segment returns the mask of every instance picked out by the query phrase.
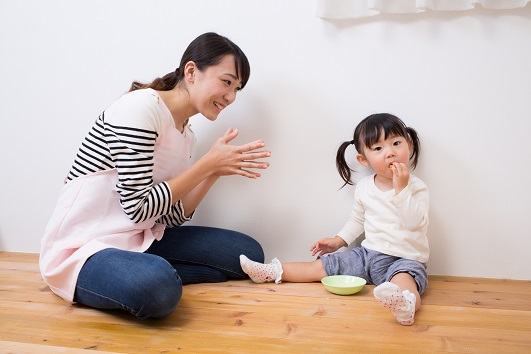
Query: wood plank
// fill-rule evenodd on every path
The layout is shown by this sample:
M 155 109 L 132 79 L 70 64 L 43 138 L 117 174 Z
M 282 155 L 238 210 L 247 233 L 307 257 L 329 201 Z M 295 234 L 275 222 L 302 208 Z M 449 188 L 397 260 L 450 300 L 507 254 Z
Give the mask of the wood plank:
M 210 284 L 185 285 L 181 303 L 175 312 L 165 319 L 141 321 L 122 311 L 102 311 L 75 304 L 69 304 L 52 293 L 42 280 L 38 268 L 38 255 L 0 252 L 0 353 L 76 353 L 86 350 L 108 353 L 212 353 L 219 352 L 242 353 L 296 353 L 376 352 L 381 353 L 528 353 L 531 347 L 531 285 L 529 281 L 432 276 L 420 310 L 413 326 L 400 326 L 386 309 L 382 308 L 372 295 L 373 286 L 367 286 L 358 294 L 351 296 L 340 296 L 329 293 L 320 283 L 302 284 L 289 283 L 275 284 L 255 284 L 249 280 Z
M 0 347 L 1 353 L 12 354 L 10 353 L 17 354 L 40 353 L 45 354 L 67 353 L 70 354 L 86 354 L 86 350 L 60 347 L 56 346 L 40 345 L 25 343 L 2 341 L 0 341 Z M 98 351 L 98 353 L 103 354 L 116 353 L 114 352 L 108 352 Z

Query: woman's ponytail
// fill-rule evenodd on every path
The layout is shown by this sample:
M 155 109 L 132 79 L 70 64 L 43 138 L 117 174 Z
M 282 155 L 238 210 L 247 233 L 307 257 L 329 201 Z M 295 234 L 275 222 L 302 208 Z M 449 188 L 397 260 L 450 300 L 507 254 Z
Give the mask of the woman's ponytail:
M 181 81 L 182 77 L 182 70 L 178 67 L 176 70 L 165 75 L 161 79 L 160 77 L 155 79 L 150 83 L 144 84 L 137 81 L 134 81 L 131 85 L 129 92 L 134 91 L 139 89 L 143 89 L 150 88 L 159 91 L 167 91 L 171 90 Z

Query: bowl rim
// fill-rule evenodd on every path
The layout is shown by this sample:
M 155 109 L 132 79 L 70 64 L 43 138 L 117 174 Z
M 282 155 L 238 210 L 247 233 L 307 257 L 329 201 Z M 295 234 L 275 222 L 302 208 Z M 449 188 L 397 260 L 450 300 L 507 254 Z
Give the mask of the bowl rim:
M 329 286 L 339 288 L 352 288 L 366 285 L 367 281 L 363 278 L 357 276 L 349 275 L 333 275 L 331 276 L 327 276 L 321 279 L 321 283 L 326 286 Z M 326 281 L 328 279 L 341 279 L 339 278 L 344 278 L 355 279 L 357 283 L 351 284 L 331 284 Z

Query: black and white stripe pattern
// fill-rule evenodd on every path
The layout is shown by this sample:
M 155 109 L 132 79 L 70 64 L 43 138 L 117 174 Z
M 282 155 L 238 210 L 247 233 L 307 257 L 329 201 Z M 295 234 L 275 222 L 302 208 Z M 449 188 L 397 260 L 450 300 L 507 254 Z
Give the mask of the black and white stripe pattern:
M 105 122 L 104 112 L 98 119 L 84 140 L 79 150 L 72 167 L 67 177 L 67 182 L 81 176 L 90 174 L 100 171 L 116 168 L 118 172 L 118 182 L 116 188 L 121 197 L 120 202 L 124 211 L 133 222 L 139 223 L 153 217 L 161 217 L 158 221 L 172 227 L 182 225 L 187 219 L 184 215 L 184 211 L 181 201 L 171 206 L 171 192 L 166 181 L 153 186 L 153 164 L 154 148 L 158 133 L 154 131 L 124 126 L 116 126 Z
M 104 137 L 103 116 L 102 114 L 97 120 L 85 138 L 76 156 L 75 160 L 71 169 L 67 176 L 66 180 L 69 181 L 81 176 L 90 174 L 102 170 L 110 169 L 114 168 L 114 164 L 110 157 L 109 150 Z

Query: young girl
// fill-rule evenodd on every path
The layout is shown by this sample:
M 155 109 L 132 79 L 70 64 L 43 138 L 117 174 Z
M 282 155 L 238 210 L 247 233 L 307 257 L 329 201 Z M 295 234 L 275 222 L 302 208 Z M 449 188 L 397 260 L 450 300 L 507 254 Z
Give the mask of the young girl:
M 396 116 L 385 113 L 371 115 L 360 122 L 354 132 L 353 140 L 342 143 L 337 152 L 336 163 L 340 175 L 346 184 L 352 184 L 350 167 L 346 164 L 345 153 L 349 145 L 354 144 L 358 153 L 356 157 L 360 164 L 371 168 L 375 172 L 357 183 L 354 206 L 349 220 L 335 237 L 321 239 L 311 246 L 312 255 L 324 256 L 312 262 L 280 263 L 275 257 L 269 265 L 252 261 L 244 255 L 239 256 L 242 269 L 257 283 L 272 281 L 308 282 L 319 281 L 325 276 L 343 274 L 358 276 L 375 285 L 374 296 L 382 305 L 390 310 L 401 325 L 413 325 L 415 312 L 419 309 L 421 302 L 420 296 L 425 290 L 427 283 L 426 263 L 430 254 L 427 237 L 429 198 L 427 186 L 418 178 L 410 174 L 409 163 L 413 170 L 417 164 L 420 151 L 420 141 L 415 130 L 408 127 Z M 349 245 L 365 231 L 365 237 L 360 246 L 349 251 L 333 253 L 342 247 Z

